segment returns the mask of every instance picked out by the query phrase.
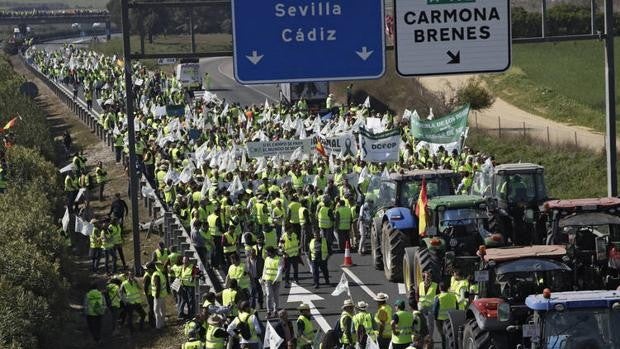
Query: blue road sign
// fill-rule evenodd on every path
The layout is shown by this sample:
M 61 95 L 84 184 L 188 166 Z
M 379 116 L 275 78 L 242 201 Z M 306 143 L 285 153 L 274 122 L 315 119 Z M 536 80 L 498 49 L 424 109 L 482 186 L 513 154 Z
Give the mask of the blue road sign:
M 383 75 L 385 68 L 384 41 L 384 9 L 383 0 L 238 0 L 232 0 L 233 20 L 234 66 L 235 79 L 244 84 L 304 81 L 321 81 L 377 78 Z

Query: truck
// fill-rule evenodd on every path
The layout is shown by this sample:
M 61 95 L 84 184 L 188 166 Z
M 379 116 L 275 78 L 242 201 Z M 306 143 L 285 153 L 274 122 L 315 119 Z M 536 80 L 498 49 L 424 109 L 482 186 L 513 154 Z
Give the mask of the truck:
M 559 349 L 579 348 L 600 349 L 607 348 L 611 349 L 620 347 L 620 292 L 605 290 L 558 292 L 547 289 L 540 294 L 531 295 L 526 298 L 525 304 L 532 313 L 528 322 L 520 326 L 525 342 L 530 345 L 525 348 L 538 349 L 548 348 Z M 509 312 L 503 316 L 511 316 Z M 511 330 L 519 330 L 519 327 Z
M 181 60 L 180 63 L 176 67 L 175 72 L 176 78 L 180 83 L 182 88 L 189 91 L 193 91 L 202 89 L 202 77 L 200 71 L 200 66 L 197 59 L 193 59 L 191 60 Z
M 493 200 L 489 208 L 493 214 L 490 224 L 497 227 L 492 229 L 502 232 L 509 244 L 520 245 L 543 244 L 546 234 L 546 221 L 544 215 L 541 215 L 542 205 L 549 200 L 544 180 L 544 167 L 536 164 L 526 163 L 512 163 L 495 166 L 491 171 L 481 171 L 476 174 L 471 190 L 472 194 L 490 198 Z
M 325 108 L 325 103 L 329 93 L 329 82 L 298 82 L 294 83 L 284 83 L 278 84 L 281 102 L 289 104 L 294 104 L 303 98 L 307 103 L 309 110 L 314 111 L 318 111 Z
M 533 245 L 535 246 L 490 248 L 480 247 L 478 253 L 481 259 L 478 268 L 475 272 L 475 287 L 478 291 L 469 293 L 471 301 L 467 309 L 448 311 L 448 319 L 442 324 L 446 338 L 447 348 L 458 349 L 496 349 L 513 348 L 522 343 L 523 334 L 520 326 L 529 322 L 531 313 L 524 302 L 528 295 L 540 293 L 546 288 L 559 291 L 573 290 L 573 274 L 571 268 L 563 262 L 567 250 L 562 245 Z
M 406 248 L 403 263 L 403 278 L 405 286 L 408 291 L 414 290 L 422 281 L 423 272 L 430 272 L 435 283 L 442 281 L 448 284 L 454 271 L 460 271 L 462 275 L 472 275 L 480 259 L 476 254 L 481 245 L 488 247 L 499 247 L 505 244 L 503 236 L 489 230 L 489 224 L 488 200 L 480 196 L 470 195 L 437 196 L 429 200 L 427 206 L 428 210 L 427 228 L 418 246 Z
M 403 277 L 402 268 L 405 249 L 411 246 L 418 246 L 420 242 L 418 231 L 417 218 L 414 213 L 423 178 L 426 182 L 428 198 L 443 195 L 453 195 L 459 175 L 449 170 L 414 170 L 400 173 L 393 173 L 388 176 L 373 177 L 368 186 L 365 197 L 366 201 L 373 200 L 373 220 L 371 224 L 371 249 L 374 265 L 377 270 L 384 270 L 387 279 L 396 282 L 402 281 Z
M 620 198 L 606 197 L 548 201 L 543 206 L 543 211 L 547 218 L 548 231 L 546 240 L 546 244 L 561 244 L 567 247 L 569 263 L 575 274 L 583 276 L 579 279 L 583 284 L 577 286 L 582 290 L 587 284 L 589 288 L 614 289 L 620 285 Z

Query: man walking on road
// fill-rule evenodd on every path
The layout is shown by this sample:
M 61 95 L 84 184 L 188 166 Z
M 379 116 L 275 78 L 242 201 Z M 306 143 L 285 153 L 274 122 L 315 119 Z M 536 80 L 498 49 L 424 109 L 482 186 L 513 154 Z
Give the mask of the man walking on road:
M 133 333 L 134 329 L 133 320 L 133 313 L 137 312 L 140 317 L 140 330 L 143 330 L 146 314 L 142 307 L 141 290 L 140 286 L 134 277 L 133 272 L 128 270 L 127 275 L 127 279 L 121 283 L 120 290 L 121 299 L 123 300 L 127 314 L 127 320 L 130 332 Z
M 349 299 L 344 301 L 342 308 L 343 312 L 341 314 L 339 322 L 341 333 L 340 343 L 344 349 L 351 349 L 355 348 L 356 341 L 355 336 L 353 330 L 353 318 L 354 306 L 353 302 Z
M 443 330 L 443 325 L 444 321 L 448 320 L 448 311 L 458 309 L 458 300 L 455 294 L 448 292 L 448 286 L 443 282 L 439 284 L 440 294 L 435 297 L 433 307 L 433 312 L 435 320 L 436 320 L 435 325 L 441 336 L 442 342 L 442 347 L 445 348 L 446 346 L 445 334 Z
M 92 282 L 85 296 L 84 303 L 84 310 L 89 330 L 95 342 L 98 343 L 101 341 L 101 336 L 102 318 L 105 313 L 106 305 L 105 299 L 103 295 L 99 290 L 96 283 Z
M 151 288 L 152 294 L 154 301 L 154 310 L 156 326 L 157 329 L 162 329 L 165 325 L 165 303 L 166 297 L 169 293 L 168 288 L 168 284 L 166 276 L 163 272 L 164 264 L 159 261 L 155 263 L 155 268 L 152 275 L 151 280 Z
M 432 311 L 432 307 L 434 303 L 435 296 L 439 294 L 439 289 L 437 283 L 433 282 L 431 274 L 426 271 L 423 275 L 423 281 L 419 285 L 417 294 L 418 310 L 426 317 L 426 321 L 429 335 L 432 337 L 434 333 L 434 328 L 435 318 Z
M 116 217 L 122 227 L 124 224 L 124 217 L 128 214 L 129 210 L 127 205 L 125 201 L 121 199 L 120 193 L 116 193 L 115 198 L 111 205 L 110 210 L 108 214 L 112 217 Z
M 395 301 L 396 313 L 394 314 L 391 322 L 392 334 L 391 349 L 405 349 L 412 343 L 412 339 L 414 320 L 413 313 L 405 311 L 405 302 L 402 300 Z
M 378 309 L 375 315 L 374 320 L 377 327 L 377 341 L 379 348 L 388 348 L 391 341 L 392 335 L 391 325 L 390 322 L 392 318 L 393 312 L 392 308 L 387 302 L 389 298 L 387 294 L 383 293 L 378 293 L 375 299 L 377 302 L 377 307 Z
M 267 253 L 267 257 L 264 263 L 264 268 L 262 277 L 264 288 L 266 308 L 267 310 L 267 317 L 276 317 L 279 304 L 280 283 L 282 276 L 282 270 L 283 268 L 281 258 L 277 255 L 274 247 L 271 246 L 266 249 Z
M 313 324 L 311 320 L 310 308 L 308 304 L 302 303 L 298 308 L 300 314 L 297 320 L 297 334 L 298 332 L 297 341 L 297 349 L 312 349 L 312 345 L 315 334 L 315 329 Z
M 311 240 L 309 245 L 310 259 L 312 266 L 312 271 L 315 290 L 319 288 L 319 272 L 322 272 L 326 285 L 330 285 L 329 276 L 329 271 L 327 266 L 327 262 L 329 255 L 329 251 L 327 241 L 326 239 L 322 237 L 320 232 L 316 231 L 313 239 Z

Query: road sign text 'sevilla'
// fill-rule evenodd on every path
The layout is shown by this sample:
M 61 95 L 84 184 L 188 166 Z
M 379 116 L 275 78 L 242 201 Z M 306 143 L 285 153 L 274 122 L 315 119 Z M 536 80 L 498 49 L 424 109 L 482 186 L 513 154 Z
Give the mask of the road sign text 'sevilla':
M 274 5 L 274 12 L 275 16 L 280 18 L 285 17 L 299 17 L 332 16 L 338 16 L 342 15 L 342 9 L 340 5 L 328 1 L 326 2 L 312 2 L 308 4 L 294 6 L 278 3 Z M 317 27 L 303 28 L 300 27 L 296 28 L 284 28 L 281 32 L 281 38 L 283 42 L 297 42 L 334 41 L 337 39 L 337 30 L 332 28 Z

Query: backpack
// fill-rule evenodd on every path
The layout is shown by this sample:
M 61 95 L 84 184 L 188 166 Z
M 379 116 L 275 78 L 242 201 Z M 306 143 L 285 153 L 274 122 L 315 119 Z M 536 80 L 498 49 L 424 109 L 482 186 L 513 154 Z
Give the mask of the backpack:
M 237 329 L 238 329 L 240 334 L 243 339 L 247 340 L 251 339 L 252 336 L 251 331 L 247 322 L 243 321 L 238 317 L 237 318 L 239 321 L 237 325 Z

